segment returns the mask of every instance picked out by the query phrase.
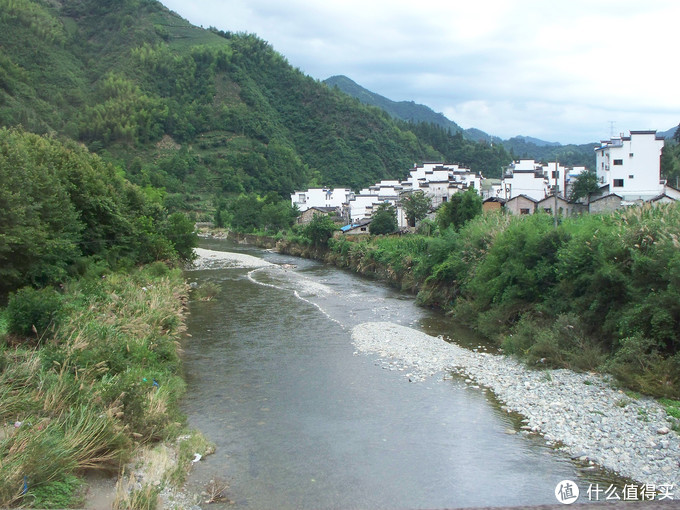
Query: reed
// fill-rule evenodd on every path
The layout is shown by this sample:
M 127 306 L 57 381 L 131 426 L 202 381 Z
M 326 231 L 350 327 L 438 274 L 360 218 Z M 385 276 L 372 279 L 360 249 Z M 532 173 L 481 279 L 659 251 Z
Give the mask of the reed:
M 0 506 L 29 505 L 41 494 L 72 485 L 63 483 L 75 474 L 91 469 L 118 469 L 131 455 L 135 445 L 172 437 L 184 421 L 177 405 L 185 386 L 180 374 L 179 341 L 184 330 L 184 307 L 188 291 L 179 271 L 140 270 L 129 274 L 110 274 L 107 278 L 70 283 L 61 298 L 63 313 L 58 327 L 38 345 L 22 343 L 9 347 L 6 336 L 0 344 L 0 421 L 11 425 L 3 428 L 0 437 Z M 157 492 L 155 488 L 129 491 L 127 499 L 121 501 L 119 508 L 154 508 Z

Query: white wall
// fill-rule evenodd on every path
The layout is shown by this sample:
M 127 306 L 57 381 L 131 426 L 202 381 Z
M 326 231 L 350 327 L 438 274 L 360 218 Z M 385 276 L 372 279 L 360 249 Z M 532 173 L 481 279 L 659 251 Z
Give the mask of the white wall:
M 291 201 L 292 205 L 297 205 L 300 211 L 304 211 L 312 207 L 342 207 L 343 204 L 346 203 L 351 190 L 346 188 L 315 188 L 304 191 L 297 191 L 291 194 Z
M 629 137 L 617 137 L 607 141 L 603 141 L 600 147 L 596 149 L 596 168 L 598 178 L 602 184 L 609 184 L 610 192 L 623 196 L 626 200 L 649 199 L 663 192 L 664 187 L 660 180 L 660 158 L 664 143 L 663 139 L 656 139 L 656 131 L 631 131 Z

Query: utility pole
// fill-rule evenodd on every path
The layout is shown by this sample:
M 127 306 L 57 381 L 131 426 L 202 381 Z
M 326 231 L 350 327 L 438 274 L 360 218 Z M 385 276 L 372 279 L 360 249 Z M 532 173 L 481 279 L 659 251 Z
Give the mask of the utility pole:
M 556 155 L 555 160 L 555 172 L 554 176 L 555 180 L 555 184 L 553 192 L 554 192 L 554 205 L 553 209 L 554 223 L 554 228 L 556 229 L 558 225 L 558 215 L 557 217 L 558 211 L 558 187 L 559 169 L 559 165 L 558 158 Z

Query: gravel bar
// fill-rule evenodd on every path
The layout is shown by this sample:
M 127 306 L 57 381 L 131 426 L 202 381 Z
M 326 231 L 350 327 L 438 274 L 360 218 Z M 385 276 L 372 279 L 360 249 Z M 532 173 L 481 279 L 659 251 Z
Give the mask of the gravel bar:
M 274 265 L 260 258 L 241 253 L 217 251 L 200 248 L 195 248 L 194 251 L 197 257 L 187 269 L 192 270 L 218 269 L 227 268 L 256 268 L 270 266 Z
M 412 381 L 421 381 L 443 372 L 454 372 L 461 375 L 468 385 L 485 387 L 493 391 L 508 412 L 516 412 L 525 417 L 525 431 L 542 435 L 548 443 L 564 449 L 575 459 L 592 462 L 642 484 L 668 487 L 672 484 L 678 498 L 680 494 L 680 437 L 671 429 L 665 410 L 652 398 L 633 398 L 613 387 L 606 376 L 590 373 L 578 373 L 568 370 L 532 370 L 522 363 L 507 356 L 472 351 L 413 329 L 387 322 L 374 322 L 357 325 L 352 332 L 352 340 L 357 350 L 364 353 L 377 353 L 384 368 L 402 371 Z

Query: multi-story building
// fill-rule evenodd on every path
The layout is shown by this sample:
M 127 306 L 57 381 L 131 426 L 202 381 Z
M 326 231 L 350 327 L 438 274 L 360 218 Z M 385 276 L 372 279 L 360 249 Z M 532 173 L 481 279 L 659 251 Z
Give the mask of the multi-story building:
M 551 186 L 545 169 L 543 165 L 532 160 L 520 160 L 510 164 L 505 170 L 500 189 L 500 198 L 510 200 L 521 195 L 523 195 L 537 201 L 541 200 L 549 194 Z
M 297 191 L 291 194 L 291 199 L 292 205 L 297 205 L 298 209 L 303 212 L 312 207 L 325 208 L 340 208 L 348 201 L 348 196 L 352 193 L 350 189 L 344 188 L 312 188 L 305 191 Z
M 656 131 L 630 131 L 630 136 L 624 136 L 614 137 L 606 141 L 602 141 L 600 147 L 596 148 L 596 173 L 605 193 L 614 193 L 620 196 L 624 204 L 639 201 L 648 201 L 664 193 L 666 183 L 661 179 L 660 170 L 660 157 L 664 144 L 664 140 L 656 135 Z

